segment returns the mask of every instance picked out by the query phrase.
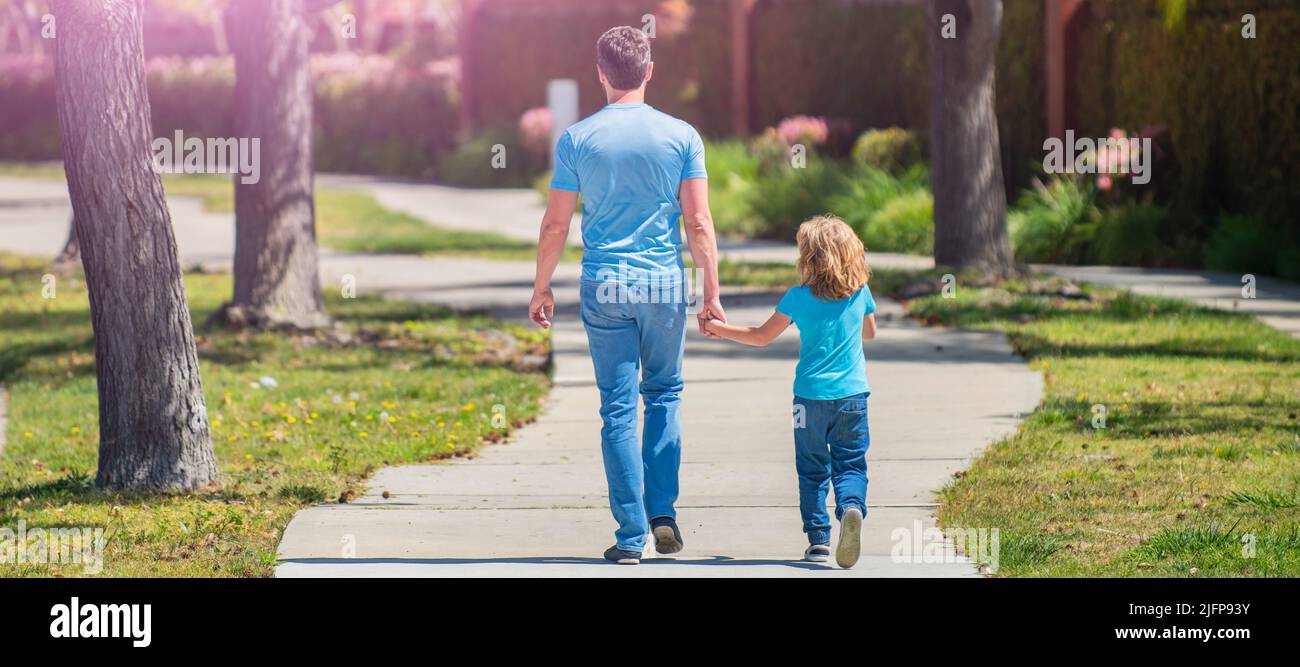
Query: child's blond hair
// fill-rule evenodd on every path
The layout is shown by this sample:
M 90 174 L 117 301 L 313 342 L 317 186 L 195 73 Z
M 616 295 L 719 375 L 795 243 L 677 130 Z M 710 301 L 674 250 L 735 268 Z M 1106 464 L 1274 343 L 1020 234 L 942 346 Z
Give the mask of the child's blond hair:
M 870 276 L 870 270 L 866 262 L 864 245 L 853 230 L 840 218 L 827 215 L 815 217 L 802 223 L 798 229 L 797 240 L 799 255 L 797 267 L 801 282 L 809 288 L 815 296 L 828 300 L 844 299 L 854 294 L 866 284 Z

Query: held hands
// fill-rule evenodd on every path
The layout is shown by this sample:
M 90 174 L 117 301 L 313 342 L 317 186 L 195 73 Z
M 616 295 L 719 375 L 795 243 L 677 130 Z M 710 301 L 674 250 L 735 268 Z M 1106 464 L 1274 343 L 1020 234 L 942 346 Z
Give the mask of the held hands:
M 708 323 L 712 320 L 716 320 L 724 323 L 727 321 L 725 312 L 722 308 L 719 297 L 715 296 L 710 298 L 705 298 L 697 315 L 697 318 L 701 334 L 708 338 L 718 339 L 720 337 L 708 328 Z
M 529 316 L 531 320 L 543 329 L 549 329 L 551 325 L 551 319 L 554 315 L 554 296 L 550 287 L 535 289 L 529 305 Z
M 554 296 L 552 290 L 548 287 L 534 290 L 529 307 L 529 319 L 543 329 L 549 329 L 554 315 Z M 722 338 L 709 330 L 707 326 L 711 319 L 726 323 L 726 316 L 718 297 L 713 297 L 704 300 L 697 316 L 698 323 L 701 334 L 708 338 Z

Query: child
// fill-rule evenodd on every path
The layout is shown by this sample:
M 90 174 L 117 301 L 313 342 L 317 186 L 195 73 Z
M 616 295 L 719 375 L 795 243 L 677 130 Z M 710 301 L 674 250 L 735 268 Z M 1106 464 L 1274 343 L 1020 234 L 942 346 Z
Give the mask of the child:
M 876 336 L 875 304 L 867 283 L 869 275 L 864 246 L 847 224 L 835 217 L 818 217 L 802 223 L 797 234 L 799 257 L 797 266 L 801 284 L 789 290 L 776 307 L 776 312 L 760 327 L 739 327 L 711 319 L 706 326 L 710 334 L 754 346 L 767 346 L 793 322 L 800 329 L 801 347 L 794 385 L 795 448 L 803 529 L 810 542 L 803 559 L 813 562 L 829 561 L 831 527 L 826 508 L 827 487 L 834 485 L 837 518 L 842 525 L 835 559 L 841 567 L 850 568 L 858 561 L 867 482 L 865 456 L 869 443 L 867 404 L 869 393 L 862 341 Z

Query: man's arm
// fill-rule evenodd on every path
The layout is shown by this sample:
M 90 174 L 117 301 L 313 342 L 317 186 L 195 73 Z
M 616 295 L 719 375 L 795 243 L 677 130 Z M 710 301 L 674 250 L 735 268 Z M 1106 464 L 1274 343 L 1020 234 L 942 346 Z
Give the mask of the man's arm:
M 539 238 L 534 290 L 529 309 L 530 319 L 543 328 L 549 328 L 554 309 L 554 297 L 550 286 L 552 278 L 565 249 L 571 221 L 577 205 L 578 193 L 552 188 L 549 193 L 547 208 L 542 220 Z
M 708 180 L 701 178 L 682 180 L 679 194 L 685 230 L 694 264 L 701 271 L 702 301 L 697 317 L 701 333 L 707 336 L 717 337 L 708 331 L 705 325 L 711 318 L 726 322 L 726 316 L 720 302 L 720 290 L 718 272 L 718 253 L 715 231 L 708 200 Z

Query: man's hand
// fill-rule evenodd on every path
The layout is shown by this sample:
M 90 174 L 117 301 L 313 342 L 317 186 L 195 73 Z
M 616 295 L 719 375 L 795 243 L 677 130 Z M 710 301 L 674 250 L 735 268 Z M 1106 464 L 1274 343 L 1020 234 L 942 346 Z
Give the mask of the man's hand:
M 554 316 L 554 298 L 552 290 L 548 287 L 534 290 L 529 307 L 529 316 L 531 320 L 543 329 L 549 329 L 551 325 L 550 319 Z
M 704 299 L 701 304 L 700 310 L 697 314 L 697 318 L 701 334 L 708 338 L 721 338 L 707 329 L 707 322 L 712 319 L 725 323 L 727 319 L 719 298 L 715 297 Z

